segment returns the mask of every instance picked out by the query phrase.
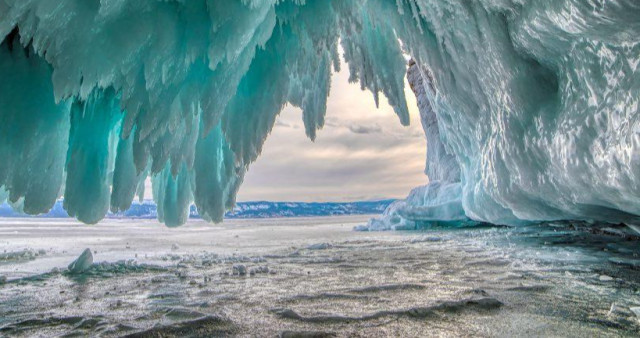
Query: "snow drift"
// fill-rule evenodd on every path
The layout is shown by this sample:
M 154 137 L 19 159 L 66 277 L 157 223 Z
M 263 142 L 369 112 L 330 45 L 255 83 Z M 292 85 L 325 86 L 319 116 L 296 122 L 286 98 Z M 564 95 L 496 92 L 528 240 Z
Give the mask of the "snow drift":
M 312 139 L 324 121 L 331 69 L 340 67 L 338 44 L 344 50 L 352 81 L 357 81 L 377 99 L 383 93 L 405 125 L 409 120 L 403 94 L 404 52 L 414 58 L 423 91 L 417 90 L 429 143 L 427 171 L 433 184 L 414 193 L 402 208 L 403 217 L 452 220 L 462 217 L 505 225 L 560 218 L 636 223 L 640 214 L 640 124 L 639 119 L 640 79 L 640 4 L 635 0 L 367 0 L 209 0 L 137 1 L 115 0 L 0 0 L 0 195 L 6 193 L 11 204 L 31 214 L 47 212 L 62 195 L 66 211 L 82 221 L 95 224 L 110 210 L 126 210 L 136 194 L 141 196 L 145 178 L 151 175 L 159 219 L 170 226 L 185 223 L 191 202 L 206 220 L 220 221 L 225 211 L 234 205 L 236 193 L 251 162 L 257 158 L 280 110 L 288 103 L 302 108 L 307 135 Z

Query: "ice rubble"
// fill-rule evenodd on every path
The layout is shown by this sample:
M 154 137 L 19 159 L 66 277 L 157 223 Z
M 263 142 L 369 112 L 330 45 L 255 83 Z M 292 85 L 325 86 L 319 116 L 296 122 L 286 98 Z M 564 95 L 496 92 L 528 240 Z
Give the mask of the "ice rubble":
M 509 225 L 534 220 L 579 219 L 635 223 L 640 215 L 639 101 L 640 97 L 640 4 L 635 0 L 588 1 L 580 0 L 245 0 L 137 1 L 115 0 L 0 0 L 0 187 L 14 206 L 32 214 L 46 212 L 61 195 L 68 213 L 89 224 L 99 221 L 107 210 L 126 210 L 137 193 L 141 196 L 145 178 L 151 176 L 160 220 L 171 226 L 185 223 L 192 201 L 206 220 L 221 221 L 224 210 L 231 207 L 248 166 L 257 158 L 280 110 L 288 103 L 302 108 L 307 135 L 311 138 L 323 126 L 331 69 L 339 67 L 338 44 L 342 45 L 352 78 L 378 98 L 381 92 L 394 107 L 402 123 L 408 123 L 408 112 L 403 96 L 404 52 L 416 60 L 413 76 L 420 103 L 429 144 L 427 171 L 432 183 L 413 192 L 408 200 L 392 206 L 403 220 L 457 220 L 463 218 Z

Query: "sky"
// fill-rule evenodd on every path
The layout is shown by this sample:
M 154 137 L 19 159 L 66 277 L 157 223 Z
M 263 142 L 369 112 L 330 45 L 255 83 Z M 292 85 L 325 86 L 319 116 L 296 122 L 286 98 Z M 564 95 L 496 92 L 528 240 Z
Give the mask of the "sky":
M 327 106 L 326 122 L 324 128 L 318 132 L 314 143 L 306 137 L 300 109 L 288 105 L 281 113 L 265 144 L 261 156 L 251 165 L 238 194 L 238 201 L 302 201 L 306 202 L 370 200 L 388 198 L 405 198 L 412 188 L 428 183 L 424 173 L 426 146 L 425 136 L 421 126 L 415 97 L 405 80 L 405 93 L 411 116 L 411 125 L 404 128 L 382 94 L 379 108 L 376 108 L 372 94 L 368 91 L 361 91 L 358 83 L 348 83 L 348 67 L 342 67 L 342 71 L 333 74 L 331 92 Z

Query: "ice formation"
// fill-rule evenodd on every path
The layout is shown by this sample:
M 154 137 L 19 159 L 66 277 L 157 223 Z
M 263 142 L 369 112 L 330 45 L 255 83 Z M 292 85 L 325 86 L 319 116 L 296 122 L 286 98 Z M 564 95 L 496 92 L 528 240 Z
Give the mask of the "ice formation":
M 393 202 L 385 211 L 381 217 L 371 219 L 366 226 L 358 230 L 402 230 L 414 229 L 423 225 L 430 225 L 437 222 L 447 224 L 466 224 L 467 219 L 462 203 L 462 194 L 460 178 L 460 167 L 455 157 L 447 151 L 440 137 L 437 115 L 432 106 L 429 97 L 436 97 L 436 91 L 432 74 L 427 68 L 422 68 L 412 60 L 407 73 L 408 81 L 417 98 L 423 128 L 427 137 L 427 143 L 428 147 L 425 174 L 429 177 L 430 184 L 413 189 L 406 199 Z
M 206 220 L 220 221 L 225 210 L 234 205 L 236 193 L 251 162 L 257 158 L 280 110 L 287 104 L 301 107 L 307 135 L 313 139 L 324 122 L 331 69 L 340 67 L 337 45 L 341 46 L 353 80 L 372 93 L 376 101 L 382 92 L 396 111 L 402 123 L 408 123 L 408 112 L 403 95 L 403 78 L 406 71 L 404 53 L 416 60 L 412 77 L 420 103 L 429 144 L 427 171 L 432 183 L 413 192 L 399 212 L 406 219 L 445 220 L 470 219 L 502 224 L 518 224 L 528 221 L 574 219 L 637 223 L 640 212 L 640 108 L 640 4 L 635 0 L 232 0 L 99 0 L 0 0 L 0 196 L 5 192 L 11 205 L 33 215 L 47 211 L 61 195 L 68 213 L 89 224 L 99 221 L 107 211 L 126 210 L 136 195 L 143 195 L 144 180 L 151 175 L 159 219 L 171 227 L 185 222 L 192 202 Z
M 87 247 L 76 260 L 69 264 L 68 268 L 69 272 L 73 274 L 77 274 L 82 273 L 89 269 L 93 263 L 93 256 L 91 250 Z

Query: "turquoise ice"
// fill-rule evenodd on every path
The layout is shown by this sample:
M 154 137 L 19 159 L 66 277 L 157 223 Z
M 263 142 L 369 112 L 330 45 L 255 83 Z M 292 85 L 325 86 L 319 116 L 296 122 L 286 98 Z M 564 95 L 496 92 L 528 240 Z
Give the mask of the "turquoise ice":
M 235 196 L 251 163 L 257 158 L 280 110 L 288 103 L 302 108 L 306 133 L 312 140 L 323 125 L 332 68 L 349 67 L 351 79 L 373 94 L 374 101 L 384 94 L 398 115 L 400 123 L 408 124 L 408 111 L 402 88 L 407 68 L 405 54 L 414 59 L 423 92 L 421 102 L 429 146 L 427 173 L 440 185 L 418 189 L 404 208 L 415 218 L 450 220 L 462 217 L 500 224 L 519 224 L 531 221 L 573 219 L 636 223 L 640 214 L 640 73 L 640 4 L 635 0 L 305 0 L 139 0 L 0 0 L 0 186 L 13 206 L 31 214 L 45 213 L 61 196 L 68 212 L 87 224 L 98 222 L 108 210 L 125 210 L 136 195 L 141 195 L 146 177 L 151 176 L 160 220 L 171 226 L 185 223 L 192 202 L 208 221 L 221 221 L 224 211 L 235 204 Z M 348 64 L 340 65 L 339 44 Z

